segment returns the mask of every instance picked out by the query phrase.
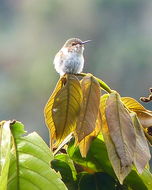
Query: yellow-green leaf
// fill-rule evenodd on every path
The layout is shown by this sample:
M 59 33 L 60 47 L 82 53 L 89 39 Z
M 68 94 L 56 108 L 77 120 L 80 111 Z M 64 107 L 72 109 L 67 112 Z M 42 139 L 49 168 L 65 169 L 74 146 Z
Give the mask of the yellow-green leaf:
M 57 141 L 55 145 L 57 146 L 57 145 L 63 141 L 65 137 L 69 135 L 75 129 L 77 117 L 80 111 L 80 107 L 82 100 L 82 92 L 81 87 L 79 81 L 76 76 L 72 75 L 73 74 L 68 74 L 67 77 L 67 81 L 60 91 L 58 91 L 54 98 L 54 100 L 52 108 L 52 118 L 54 123 L 56 138 Z
M 82 90 L 83 94 L 83 100 L 79 117 L 77 123 L 76 133 L 78 141 L 79 142 L 85 138 L 87 136 L 94 131 L 97 118 L 99 109 L 100 99 L 100 88 L 99 84 L 94 78 L 92 75 L 89 75 L 84 77 L 81 83 Z
M 132 120 L 130 115 L 128 111 L 124 106 L 120 99 L 120 95 L 114 92 L 112 93 L 111 93 L 106 103 L 106 118 L 110 134 L 111 137 L 114 144 L 116 148 L 116 150 L 121 161 L 122 167 L 128 167 L 132 165 L 135 147 L 136 141 L 134 128 Z
M 132 112 L 131 114 L 133 121 L 136 133 L 136 146 L 134 158 L 134 163 L 139 173 L 143 173 L 142 172 L 144 169 L 146 165 L 150 159 L 151 155 L 150 154 L 149 148 L 145 137 L 143 129 L 137 117 L 136 113 Z
M 110 133 L 109 130 L 106 118 L 105 112 L 107 99 L 109 98 L 109 95 L 106 94 L 101 97 L 101 101 L 100 108 L 102 116 L 102 132 L 105 143 L 107 150 L 109 158 L 110 161 L 117 177 L 121 184 L 123 183 L 123 181 L 127 175 L 128 175 L 131 170 L 131 166 L 129 165 L 125 167 L 126 166 L 122 165 L 120 156 L 118 154 L 117 150 L 113 141 Z M 118 137 L 118 134 L 116 134 L 114 135 Z
M 4 121 L 0 122 L 0 190 L 7 190 L 8 176 L 9 169 L 10 165 L 10 159 L 11 145 L 12 147 L 11 140 L 11 134 L 10 125 L 11 121 Z
M 134 99 L 129 97 L 122 97 L 121 99 L 123 103 L 124 103 L 126 107 L 132 111 L 136 112 L 137 115 L 141 123 L 144 128 L 147 128 L 152 126 L 152 111 L 148 110 L 145 108 L 138 102 Z
M 55 128 L 52 116 L 52 109 L 54 101 L 54 99 L 57 93 L 59 92 L 63 85 L 63 81 L 66 79 L 63 77 L 61 78 L 60 78 L 54 90 L 47 103 L 45 106 L 44 111 L 45 121 L 48 128 L 50 132 L 50 144 L 53 144 L 56 139 Z
M 134 99 L 130 97 L 121 97 L 122 102 L 124 103 L 126 107 L 133 111 L 135 110 L 142 111 L 146 111 L 146 109 L 138 102 Z

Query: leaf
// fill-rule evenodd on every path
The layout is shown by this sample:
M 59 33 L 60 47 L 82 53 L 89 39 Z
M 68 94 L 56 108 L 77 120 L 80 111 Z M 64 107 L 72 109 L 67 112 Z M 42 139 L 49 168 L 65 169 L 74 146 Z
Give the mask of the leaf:
M 134 99 L 130 97 L 121 97 L 122 102 L 124 103 L 126 107 L 133 111 L 135 110 L 138 111 L 146 111 L 146 109 L 138 102 Z
M 150 111 L 141 111 L 143 112 L 139 111 L 136 111 L 136 113 L 143 127 L 146 128 L 152 127 L 152 112 Z
M 116 190 L 117 187 L 118 189 L 118 184 L 112 177 L 105 173 L 101 172 L 100 173 L 90 174 L 85 174 L 80 178 L 79 187 L 78 189 L 81 190 L 101 190 L 99 189 L 106 190 Z
M 128 187 L 127 190 L 129 189 L 130 190 L 130 189 L 133 190 L 149 190 L 151 189 L 147 189 L 145 182 L 145 180 L 141 179 L 141 178 L 137 173 L 135 170 L 132 170 L 129 174 L 125 179 L 123 185 Z
M 98 113 L 98 117 L 96 121 L 96 125 L 94 131 L 83 139 L 79 144 L 80 154 L 81 152 L 82 157 L 86 157 L 87 154 L 89 150 L 91 143 L 98 135 L 101 130 L 101 113 Z
M 144 128 L 147 128 L 152 126 L 152 111 L 150 111 L 146 109 L 138 102 L 134 99 L 129 97 L 122 97 L 121 99 L 123 103 L 124 103 L 126 107 L 132 111 L 136 112 L 137 115 L 141 123 Z
M 139 173 L 143 173 L 142 172 L 144 169 L 146 165 L 150 159 L 151 157 L 149 149 L 144 133 L 141 125 L 138 119 L 136 114 L 133 111 L 131 114 L 135 128 L 136 134 L 136 146 L 134 158 L 134 163 Z
M 121 160 L 122 167 L 127 167 L 131 165 L 133 165 L 132 164 L 134 153 L 136 142 L 135 133 L 133 123 L 131 117 L 129 113 L 125 108 L 121 102 L 118 94 L 114 92 L 115 93 L 110 94 L 109 98 L 107 99 L 106 106 L 106 118 L 110 134 L 112 140 L 116 148 L 116 150 Z
M 67 75 L 67 81 L 65 85 L 56 95 L 54 99 L 54 101 L 52 109 L 52 117 L 54 122 L 56 138 L 57 140 L 56 146 L 63 141 L 66 136 L 67 136 L 72 132 L 73 132 L 76 126 L 76 123 L 77 117 L 80 111 L 80 107 L 82 100 L 82 92 L 81 87 L 79 81 L 73 74 L 69 75 L 71 74 Z
M 52 160 L 51 164 L 52 168 L 53 168 L 57 171 L 59 171 L 62 177 L 62 179 L 66 185 L 68 189 L 73 190 L 77 190 L 76 179 L 76 177 L 77 173 L 72 160 L 71 160 L 67 154 L 59 154 L 57 155 L 56 155 L 54 160 Z
M 107 152 L 106 147 L 103 141 L 98 137 L 93 140 L 90 147 L 89 151 L 86 157 L 87 158 L 83 158 L 80 153 L 80 151 L 78 147 L 74 146 L 74 141 L 71 141 L 68 146 L 67 152 L 71 159 L 76 163 L 82 166 L 88 171 L 88 169 L 92 170 L 92 172 L 98 172 L 103 171 L 113 176 L 115 176 L 114 172 L 109 161 Z
M 115 94 L 108 95 L 106 94 L 101 97 L 101 104 L 100 110 L 102 114 L 102 132 L 107 149 L 108 153 L 109 159 L 115 172 L 115 173 L 119 180 L 122 185 L 124 178 L 128 175 L 131 170 L 131 165 L 133 160 L 132 159 L 134 158 L 130 158 L 129 155 L 128 156 L 125 149 L 124 151 L 124 142 L 121 136 L 120 131 L 118 127 L 121 127 L 114 121 L 118 121 L 120 119 L 114 114 L 118 114 L 118 110 L 112 110 L 114 109 L 110 106 L 115 106 L 113 107 L 116 108 L 116 105 L 112 105 L 112 104 L 116 103 L 115 98 Z M 108 126 L 106 116 L 107 116 L 110 125 L 113 124 L 111 125 L 116 124 L 113 126 L 109 126 L 118 128 L 118 131 L 114 133 L 113 132 L 111 128 L 111 132 L 112 131 L 110 135 L 110 130 Z M 113 141 L 112 136 L 113 134 L 117 139 L 113 139 L 115 140 L 115 144 Z M 125 160 L 126 158 L 125 156 L 129 157 L 127 160 Z M 111 109 L 107 111 L 107 108 Z M 115 145 L 116 142 L 117 148 Z M 107 100 L 108 100 L 108 104 L 107 104 Z M 111 102 L 111 105 L 109 103 Z M 109 106 L 107 107 L 106 106 L 106 105 Z M 115 118 L 112 117 L 116 116 L 115 117 Z M 119 150 L 116 149 L 121 149 Z M 118 152 L 118 151 L 119 151 L 119 155 Z M 110 100 L 109 98 L 110 96 Z M 112 101 L 111 99 L 112 97 Z
M 69 145 L 67 150 L 69 155 L 73 161 L 81 166 L 83 166 L 85 171 L 86 171 L 86 168 L 90 168 L 92 171 L 97 172 L 101 172 L 101 171 L 105 172 L 111 176 L 115 179 L 117 179 L 115 175 L 109 160 L 107 152 L 108 148 L 106 149 L 105 143 L 102 141 L 102 137 L 99 135 L 91 144 L 90 149 L 86 157 L 87 158 L 82 158 L 81 154 L 80 153 L 79 148 L 74 146 L 74 141 L 71 141 Z M 138 173 L 134 170 L 133 170 L 128 174 L 123 183 L 125 185 L 121 186 L 125 188 L 119 188 L 128 190 L 126 189 L 139 190 L 137 189 L 146 190 L 151 190 L 151 186 L 152 178 L 150 171 L 147 170 L 147 169 L 143 169 L 145 170 L 139 176 Z M 119 158 L 115 152 L 116 156 L 115 158 L 113 154 L 111 154 L 113 158 L 113 161 L 116 165 L 117 168 L 117 163 L 121 164 L 120 163 Z
M 87 136 L 94 131 L 97 118 L 99 109 L 100 97 L 100 88 L 99 84 L 94 78 L 92 75 L 89 75 L 84 77 L 81 83 L 82 90 L 83 94 L 83 101 L 81 105 L 81 109 L 79 117 L 77 122 L 76 133 L 77 137 L 79 143 L 80 142 Z
M 149 170 L 145 168 L 143 172 L 141 172 L 143 173 L 139 175 L 142 180 L 148 189 L 149 190 L 151 190 L 152 184 L 152 174 Z
M 69 156 L 68 154 L 59 154 L 55 156 L 55 160 L 56 159 L 66 162 L 69 166 L 72 172 L 73 179 L 76 180 L 77 171 L 76 170 L 73 162 Z
M 124 186 L 125 185 L 129 186 L 132 190 L 139 190 L 137 189 L 144 190 L 151 190 L 152 184 L 152 175 L 149 170 L 145 168 L 142 173 L 143 174 L 138 175 L 136 171 L 134 170 L 131 171 L 131 172 L 126 178 L 124 182 Z
M 51 190 L 49 189 L 58 190 L 62 190 L 67 189 L 63 183 L 60 178 L 60 175 L 56 173 L 53 169 L 50 168 L 50 162 L 53 158 L 53 156 L 48 147 L 38 134 L 34 132 L 26 136 L 22 137 L 23 133 L 23 125 L 20 123 L 16 123 L 10 127 L 13 135 L 13 138 L 14 146 L 11 151 L 11 159 L 9 171 L 8 188 L 8 190 L 25 190 L 29 189 L 36 190 L 40 189 Z
M 71 182 L 73 183 L 74 182 L 71 170 L 69 165 L 65 162 L 58 159 L 55 159 L 51 161 L 51 166 L 54 170 L 55 169 L 56 172 L 60 172 L 61 176 L 62 176 L 62 180 L 63 180 L 65 184 Z
M 10 158 L 11 142 L 11 136 L 10 125 L 11 121 L 7 121 L 2 123 L 1 122 L 0 131 L 1 135 L 0 136 L 0 185 L 1 183 L 0 188 L 0 190 L 7 190 L 8 170 L 9 172 Z
M 53 144 L 56 139 L 55 128 L 52 116 L 52 109 L 54 101 L 54 99 L 56 95 L 61 89 L 63 85 L 63 80 L 65 80 L 65 78 L 63 77 L 61 78 L 60 78 L 54 90 L 47 103 L 45 106 L 44 111 L 45 121 L 48 128 L 50 132 L 50 141 L 51 143 L 49 144 L 53 145 Z

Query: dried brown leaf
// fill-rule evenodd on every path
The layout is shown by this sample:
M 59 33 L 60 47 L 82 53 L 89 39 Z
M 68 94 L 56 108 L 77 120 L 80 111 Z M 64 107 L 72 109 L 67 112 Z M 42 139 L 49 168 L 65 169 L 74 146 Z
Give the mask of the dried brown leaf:
M 136 133 L 136 146 L 134 158 L 134 163 L 139 173 L 143 173 L 142 172 L 144 169 L 146 165 L 150 159 L 151 156 L 150 153 L 146 138 L 145 137 L 143 129 L 138 119 L 137 115 L 133 112 L 131 114 L 135 129 Z
M 101 119 L 101 115 L 100 112 L 96 121 L 96 125 L 94 131 L 83 139 L 79 144 L 80 154 L 81 152 L 82 157 L 86 157 L 87 154 L 89 150 L 91 143 L 97 136 L 101 130 L 101 124 L 102 126 Z
M 136 140 L 135 136 L 135 132 L 132 120 L 130 115 L 128 111 L 124 106 L 120 99 L 120 97 L 117 93 L 113 92 L 115 93 L 111 93 L 106 103 L 106 118 L 110 134 L 111 137 L 113 142 L 115 145 L 117 153 L 120 158 L 122 167 L 126 167 L 131 166 L 133 162 L 133 158 L 135 149 Z
M 94 131 L 97 118 L 99 109 L 100 97 L 100 88 L 99 84 L 94 78 L 92 75 L 89 75 L 84 77 L 81 83 L 82 90 L 83 94 L 83 101 L 81 105 L 81 109 L 79 117 L 77 122 L 76 133 L 78 141 L 79 142 L 81 141 L 87 136 Z
M 112 140 L 107 123 L 106 116 L 105 117 L 106 102 L 109 96 L 109 95 L 106 94 L 101 97 L 101 101 L 100 108 L 102 116 L 102 132 L 106 147 L 107 147 L 108 156 L 117 177 L 121 184 L 123 183 L 123 181 L 127 175 L 128 175 L 131 170 L 131 166 L 130 165 L 126 166 L 126 167 L 121 164 L 121 160 L 117 152 L 115 145 Z M 117 137 L 117 134 L 116 135 Z

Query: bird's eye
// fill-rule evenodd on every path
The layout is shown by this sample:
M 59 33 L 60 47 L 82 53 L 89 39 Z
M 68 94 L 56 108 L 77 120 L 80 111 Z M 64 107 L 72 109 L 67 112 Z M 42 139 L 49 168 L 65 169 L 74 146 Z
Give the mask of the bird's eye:
M 72 46 L 76 45 L 75 41 L 74 43 L 73 41 Z

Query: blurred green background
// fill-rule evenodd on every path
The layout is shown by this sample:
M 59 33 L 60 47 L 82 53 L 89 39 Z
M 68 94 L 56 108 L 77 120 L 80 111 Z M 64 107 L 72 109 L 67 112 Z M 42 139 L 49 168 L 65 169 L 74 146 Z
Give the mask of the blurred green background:
M 152 87 L 152 0 L 93 0 L 76 0 L 78 1 L 65 0 L 0 0 L 0 120 L 16 119 L 24 123 L 28 132 L 37 131 L 43 138 L 48 139 L 48 132 L 44 122 L 43 111 L 44 106 L 54 88 L 59 76 L 54 70 L 53 63 L 54 56 L 68 38 L 74 37 L 78 37 L 83 40 L 91 39 L 93 41 L 87 45 L 85 49 L 85 72 L 90 72 L 105 81 L 113 89 L 119 91 L 122 96 L 130 96 L 139 100 L 140 96 L 148 96 L 148 87 Z M 143 105 L 152 110 L 152 103 Z

